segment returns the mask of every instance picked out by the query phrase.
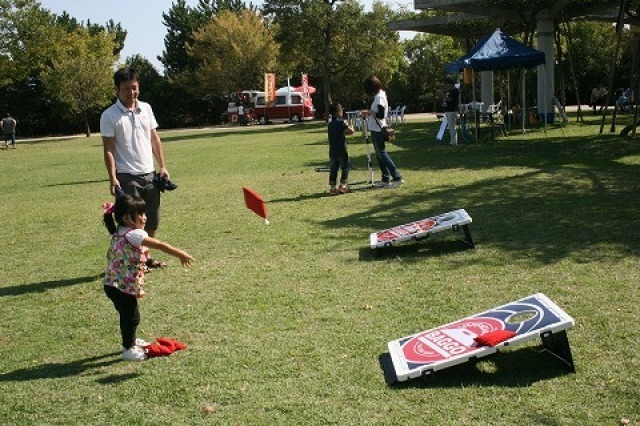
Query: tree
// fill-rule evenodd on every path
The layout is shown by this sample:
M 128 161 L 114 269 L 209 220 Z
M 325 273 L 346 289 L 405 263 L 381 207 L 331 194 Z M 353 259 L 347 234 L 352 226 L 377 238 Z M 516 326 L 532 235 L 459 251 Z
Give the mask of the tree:
M 46 10 L 41 9 L 38 3 L 34 0 L 0 0 L 0 86 L 8 85 L 25 81 L 31 77 L 37 76 L 49 61 L 56 44 L 63 32 L 56 29 L 54 16 Z
M 9 111 L 20 120 L 22 135 L 42 134 L 52 127 L 66 122 L 64 118 L 65 110 L 59 103 L 46 92 L 40 77 L 41 72 L 51 63 L 58 46 L 64 43 L 65 27 L 56 25 L 56 17 L 47 10 L 41 8 L 35 0 L 0 0 L 0 105 L 3 111 Z
M 185 0 L 178 0 L 172 6 L 167 13 L 162 13 L 163 23 L 167 28 L 167 33 L 164 41 L 165 49 L 159 59 L 163 65 L 166 76 L 174 76 L 182 72 L 195 70 L 198 64 L 186 51 L 186 46 L 193 42 L 193 34 L 205 20 L 208 13 L 214 13 L 214 7 L 207 2 L 201 0 L 200 6 L 201 10 L 187 6 Z
M 219 12 L 223 10 L 227 10 L 232 11 L 238 13 L 245 9 L 251 10 L 257 12 L 257 8 L 250 2 L 248 6 L 243 0 L 217 0 L 217 11 Z M 201 2 L 206 0 L 200 0 Z M 211 0 L 209 1 L 215 1 Z
M 80 22 L 75 18 L 69 15 L 68 12 L 64 11 L 59 15 L 55 19 L 57 26 L 65 29 L 68 31 L 72 31 L 82 26 Z
M 125 58 L 126 65 L 136 70 L 140 84 L 142 94 L 152 91 L 162 78 L 151 62 L 146 58 L 139 54 L 138 54 Z
M 277 45 L 268 29 L 264 25 L 260 15 L 246 8 L 237 13 L 226 10 L 219 12 L 210 22 L 194 33 L 192 45 L 188 46 L 188 53 L 200 66 L 195 70 L 194 74 L 198 91 L 210 97 L 220 97 L 239 90 L 259 87 L 263 79 L 264 73 L 270 69 L 274 64 L 277 51 Z
M 49 93 L 66 104 L 73 113 L 83 117 L 87 138 L 92 133 L 89 124 L 90 111 L 104 107 L 113 93 L 113 67 L 115 60 L 113 53 L 116 43 L 113 34 L 105 31 L 91 35 L 87 29 L 78 29 L 67 34 L 64 45 L 60 47 L 57 57 L 52 60 L 52 64 L 44 70 L 41 77 Z
M 615 30 L 611 24 L 594 22 L 576 22 L 571 24 L 571 43 L 570 48 L 574 66 L 575 76 L 580 86 L 580 100 L 588 101 L 592 88 L 601 83 L 608 85 L 611 62 L 611 55 L 615 50 Z M 559 64 L 558 74 L 571 75 L 567 61 Z
M 244 10 L 257 10 L 252 4 L 247 5 L 240 0 L 199 0 L 197 7 L 186 6 L 186 0 L 177 0 L 167 12 L 162 14 L 164 24 L 167 28 L 167 33 L 164 41 L 165 49 L 159 59 L 164 66 L 166 75 L 174 76 L 184 71 L 193 71 L 199 65 L 194 58 L 188 55 L 186 50 L 187 46 L 193 44 L 193 34 L 220 11 L 227 10 L 239 13 Z
M 390 84 L 391 88 L 390 93 L 402 100 L 402 104 L 409 104 L 409 108 L 414 111 L 434 111 L 442 99 L 440 91 L 444 84 L 445 70 L 446 64 L 455 60 L 465 53 L 451 37 L 431 34 L 418 34 L 413 39 L 403 42 L 404 52 L 404 59 L 396 76 Z
M 114 48 L 113 55 L 118 56 L 124 47 L 125 42 L 127 34 L 127 31 L 123 29 L 120 23 L 115 23 L 111 18 L 104 26 L 97 24 L 93 24 L 88 21 L 87 24 L 87 28 L 91 35 L 97 34 L 102 32 L 106 32 L 113 35 L 114 39 Z
M 334 83 L 339 87 L 340 96 L 353 99 L 356 93 L 362 93 L 362 82 L 367 75 L 376 74 L 384 80 L 390 79 L 401 58 L 397 33 L 386 30 L 386 22 L 392 19 L 393 14 L 389 8 L 378 2 L 374 2 L 372 12 L 364 13 L 361 5 L 355 0 L 266 0 L 263 10 L 276 26 L 277 30 L 276 40 L 281 44 L 279 62 L 285 73 L 304 72 L 321 77 L 325 111 L 333 101 Z
M 45 9 L 35 0 L 0 0 L 0 105 L 20 117 L 22 133 L 32 135 L 68 131 L 76 128 L 78 114 L 84 115 L 84 130 L 88 131 L 89 121 L 96 116 L 91 114 L 104 106 L 105 97 L 102 92 L 104 75 L 108 75 L 108 93 L 112 93 L 111 75 L 113 71 L 113 65 L 124 43 L 126 32 L 111 20 L 104 26 L 80 22 L 65 12 L 58 16 Z M 111 50 L 102 49 L 107 43 Z M 80 91 L 72 96 L 74 90 Z

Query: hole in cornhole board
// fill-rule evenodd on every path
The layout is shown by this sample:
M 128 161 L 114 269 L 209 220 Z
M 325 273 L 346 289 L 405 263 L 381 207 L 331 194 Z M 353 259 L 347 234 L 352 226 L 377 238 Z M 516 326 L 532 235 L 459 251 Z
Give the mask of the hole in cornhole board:
M 534 311 L 525 311 L 521 312 L 515 313 L 510 316 L 506 318 L 505 322 L 508 324 L 520 324 L 530 320 L 534 318 L 538 314 Z

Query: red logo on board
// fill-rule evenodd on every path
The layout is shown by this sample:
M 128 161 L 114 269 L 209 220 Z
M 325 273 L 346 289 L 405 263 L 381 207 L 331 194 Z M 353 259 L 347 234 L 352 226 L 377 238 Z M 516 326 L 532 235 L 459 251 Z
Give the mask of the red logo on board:
M 418 233 L 427 231 L 437 225 L 437 222 L 433 219 L 430 218 L 414 222 L 404 225 L 399 226 L 382 231 L 377 234 L 377 240 L 381 242 L 391 240 L 402 237 L 410 236 Z
M 445 360 L 475 350 L 476 346 L 474 340 L 477 336 L 494 331 L 505 329 L 504 322 L 494 318 L 480 317 L 466 319 L 435 329 L 429 330 L 414 336 L 404 344 L 402 350 L 407 362 L 420 363 L 430 363 Z

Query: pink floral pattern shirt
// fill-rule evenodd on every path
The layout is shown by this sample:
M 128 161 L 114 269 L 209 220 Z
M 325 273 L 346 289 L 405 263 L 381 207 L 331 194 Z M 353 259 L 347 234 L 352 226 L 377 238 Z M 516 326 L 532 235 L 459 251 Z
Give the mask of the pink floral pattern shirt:
M 147 232 L 141 229 L 133 229 L 124 227 L 120 227 L 112 236 L 109 248 L 107 254 L 108 265 L 105 275 L 105 285 L 114 287 L 125 293 L 139 298 L 144 296 L 145 292 L 143 288 L 144 282 L 144 267 L 145 263 L 148 258 L 148 248 L 142 245 L 142 241 L 149 236 Z

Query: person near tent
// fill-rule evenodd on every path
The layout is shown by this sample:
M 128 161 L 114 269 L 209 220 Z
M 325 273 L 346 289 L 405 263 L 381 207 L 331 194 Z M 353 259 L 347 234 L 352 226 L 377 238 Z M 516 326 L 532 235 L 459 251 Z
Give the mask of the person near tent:
M 444 117 L 440 131 L 437 136 L 438 140 L 442 139 L 445 130 L 448 126 L 450 134 L 450 145 L 457 145 L 457 133 L 456 124 L 459 112 L 460 83 L 455 83 L 446 93 L 442 104 L 444 111 Z M 449 83 L 452 84 L 451 80 Z
M 623 112 L 631 112 L 632 96 L 632 92 L 631 87 L 625 90 L 621 88 L 617 90 L 617 97 L 616 104 L 618 111 Z
M 546 64 L 546 56 L 544 52 L 525 45 L 510 37 L 497 28 L 489 37 L 484 38 L 467 53 L 458 59 L 446 65 L 445 69 L 449 74 L 458 73 L 466 69 L 470 70 L 469 82 L 472 86 L 471 96 L 472 102 L 475 102 L 475 80 L 474 73 L 499 69 L 504 70 L 516 68 L 529 68 Z M 523 131 L 528 111 L 528 107 L 524 101 L 526 97 L 524 93 L 525 87 L 524 81 L 521 86 L 523 91 L 521 108 L 519 108 Z M 512 110 L 511 106 L 507 103 L 505 110 Z M 476 131 L 475 138 L 479 137 Z M 481 80 L 485 77 L 481 75 Z
M 601 107 L 597 112 L 601 112 L 605 105 L 608 94 L 608 91 L 602 82 L 598 86 L 593 88 L 590 99 L 589 107 L 593 109 L 595 115 L 596 109 L 599 105 Z

